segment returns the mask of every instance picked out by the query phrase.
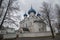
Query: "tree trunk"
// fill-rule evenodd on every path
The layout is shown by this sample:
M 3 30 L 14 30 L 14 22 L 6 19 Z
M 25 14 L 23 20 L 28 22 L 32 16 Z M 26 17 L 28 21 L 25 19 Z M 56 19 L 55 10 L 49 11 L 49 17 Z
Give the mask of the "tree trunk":
M 0 8 L 2 4 L 2 2 L 3 0 L 0 0 Z
M 4 16 L 0 26 L 0 29 L 3 29 L 2 25 L 3 25 L 7 12 L 10 5 L 10 1 L 12 0 L 9 0 L 8 6 Z
M 54 32 L 52 26 L 51 27 L 51 22 L 49 17 L 49 13 L 47 13 L 48 22 L 51 30 L 52 36 L 54 39 Z

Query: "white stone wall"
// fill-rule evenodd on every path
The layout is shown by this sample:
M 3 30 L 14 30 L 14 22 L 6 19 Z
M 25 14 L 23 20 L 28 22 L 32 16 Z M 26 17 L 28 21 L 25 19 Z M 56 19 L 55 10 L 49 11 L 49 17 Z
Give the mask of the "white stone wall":
M 40 19 L 37 16 L 33 16 L 33 17 L 28 17 L 24 19 L 23 21 L 20 22 L 20 29 L 22 27 L 26 28 L 26 26 L 27 26 L 27 28 L 30 30 L 30 32 L 40 32 L 40 31 L 46 31 L 46 24 L 42 22 L 40 23 L 40 22 L 34 22 L 34 21 L 40 21 L 41 20 L 41 18 Z M 39 31 L 40 28 L 40 31 Z M 27 25 L 26 24 L 27 24 Z

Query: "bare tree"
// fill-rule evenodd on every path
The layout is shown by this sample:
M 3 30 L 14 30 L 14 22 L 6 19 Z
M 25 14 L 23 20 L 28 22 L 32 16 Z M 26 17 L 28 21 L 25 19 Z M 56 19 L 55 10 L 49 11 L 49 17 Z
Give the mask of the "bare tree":
M 7 12 L 8 8 L 10 4 L 10 1 L 9 1 L 7 9 L 4 16 L 0 26 L 0 29 L 2 29 L 2 26 L 4 22 Z
M 16 25 L 11 28 L 15 27 L 19 27 L 19 25 L 17 21 L 18 20 L 20 20 L 20 15 L 18 16 L 13 16 L 14 14 L 18 14 L 18 11 L 20 11 L 20 7 L 19 6 L 21 5 L 16 4 L 17 2 L 16 1 L 18 0 L 14 1 L 10 4 L 10 5 L 8 9 L 6 17 L 4 23 L 7 23 L 9 24 L 6 26 L 11 27 L 9 26 L 10 24 L 13 25 L 13 24 Z M 18 1 L 18 3 L 19 3 L 19 2 Z M 13 19 L 12 20 L 12 18 L 13 18 Z M 7 19 L 8 19 L 8 20 L 7 21 Z M 16 21 L 15 22 L 15 20 L 16 20 Z M 17 23 L 16 24 L 16 22 L 17 22 Z M 4 25 L 5 25 L 6 24 L 4 24 Z
M 8 5 L 4 17 L 3 18 L 0 26 L 2 28 L 2 25 L 3 25 L 5 19 L 6 19 L 6 16 L 8 17 L 7 19 L 9 19 L 9 17 L 8 16 L 10 16 L 10 14 L 13 10 L 18 10 L 19 11 L 19 8 L 18 7 L 12 7 L 13 2 L 15 2 L 16 0 L 9 0 Z M 17 24 L 16 23 L 14 23 L 14 21 L 12 23 L 14 23 L 17 26 Z M 9 23 L 6 20 L 5 22 Z M 9 15 L 7 16 L 7 14 Z M 10 12 L 9 12 L 10 11 Z
M 42 12 L 46 14 L 46 18 L 48 19 L 48 23 L 50 27 L 53 39 L 54 37 L 54 33 L 51 25 L 50 16 L 49 15 L 51 11 L 51 5 L 45 2 L 44 1 L 42 5 L 44 6 L 42 8 L 44 9 L 40 12 Z
M 19 4 L 17 4 L 13 6 L 12 5 L 14 2 L 17 2 L 15 1 L 13 1 L 11 5 L 9 7 L 9 9 L 7 13 L 9 14 L 7 15 L 6 19 L 11 19 L 11 22 L 8 23 L 12 23 L 16 25 L 17 28 L 18 26 L 18 24 L 14 22 L 17 22 L 12 19 L 11 18 L 11 17 L 17 19 L 19 19 L 20 16 L 13 16 L 13 12 L 15 12 L 17 15 L 17 11 L 21 11 L 20 10 L 19 8 L 21 7 L 17 6 Z M 12 12 L 12 16 L 11 14 Z M 8 22 L 7 20 L 6 22 Z

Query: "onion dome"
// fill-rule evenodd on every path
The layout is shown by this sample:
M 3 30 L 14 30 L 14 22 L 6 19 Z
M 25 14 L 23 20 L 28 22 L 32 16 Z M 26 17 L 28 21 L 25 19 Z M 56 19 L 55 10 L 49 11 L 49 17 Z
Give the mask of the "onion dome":
M 24 14 L 24 16 L 27 16 L 27 14 Z
M 38 12 L 37 16 L 41 16 Z
M 23 15 L 27 17 L 27 14 L 26 13 Z
M 29 15 L 32 11 L 35 15 L 36 13 L 36 12 L 32 7 L 31 5 L 30 11 L 29 9 L 28 13 Z

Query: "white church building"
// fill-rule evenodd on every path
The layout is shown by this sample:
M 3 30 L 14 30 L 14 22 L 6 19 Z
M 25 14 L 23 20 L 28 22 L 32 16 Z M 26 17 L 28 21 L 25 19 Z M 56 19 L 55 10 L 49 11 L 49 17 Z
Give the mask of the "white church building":
M 51 31 L 50 28 L 47 24 L 44 19 L 41 17 L 40 13 L 36 13 L 36 11 L 32 7 L 28 10 L 28 15 L 26 13 L 23 15 L 24 16 L 24 19 L 22 21 L 20 21 L 20 28 L 19 29 L 20 32 L 46 32 L 46 31 Z M 37 14 L 37 15 L 36 14 Z M 29 16 L 29 17 L 28 17 Z

